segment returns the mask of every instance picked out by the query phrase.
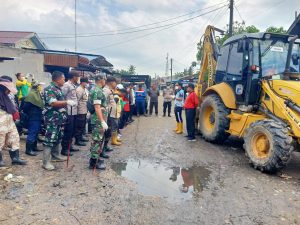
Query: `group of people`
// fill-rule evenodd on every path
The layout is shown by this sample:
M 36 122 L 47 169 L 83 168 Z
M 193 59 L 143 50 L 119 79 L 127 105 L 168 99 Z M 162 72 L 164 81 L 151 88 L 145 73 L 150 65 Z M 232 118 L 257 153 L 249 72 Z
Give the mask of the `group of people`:
M 186 113 L 186 123 L 187 135 L 188 141 L 195 141 L 195 122 L 196 110 L 198 106 L 199 102 L 198 98 L 194 91 L 194 83 L 189 83 L 186 88 L 187 96 L 185 96 L 185 92 L 181 83 L 176 83 L 174 92 L 170 86 L 167 86 L 163 91 L 163 117 L 165 117 L 167 112 L 169 117 L 171 117 L 172 102 L 174 99 L 174 112 L 177 124 L 176 125 L 176 129 L 173 131 L 178 134 L 182 134 L 184 129 L 183 125 L 182 112 L 184 109 Z M 149 111 L 149 115 L 151 116 L 153 112 L 153 107 L 155 110 L 155 114 L 158 115 L 158 97 L 160 94 L 156 84 L 153 84 L 151 88 L 148 93 L 150 98 Z
M 89 86 L 89 79 L 80 76 L 79 72 L 75 71 L 69 71 L 66 82 L 64 73 L 55 70 L 52 74 L 52 82 L 43 90 L 43 83 L 39 83 L 32 78 L 32 82 L 28 81 L 27 77 L 20 73 L 17 74 L 16 86 L 12 83 L 12 78 L 8 76 L 1 76 L 0 82 L 0 167 L 6 166 L 2 156 L 2 149 L 8 148 L 12 160 L 12 164 L 25 165 L 26 161 L 22 160 L 19 155 L 20 143 L 19 133 L 17 127 L 21 120 L 21 128 L 27 128 L 26 148 L 25 153 L 31 156 L 36 156 L 38 151 L 43 151 L 43 163 L 42 167 L 47 170 L 51 170 L 56 169 L 50 161 L 66 161 L 75 152 L 80 150 L 73 145 L 82 146 L 86 146 L 89 139 L 85 133 L 88 117 L 91 128 L 92 137 L 90 153 L 89 169 L 105 169 L 104 160 L 99 158 L 109 159 L 108 152 L 113 151 L 109 144 L 117 146 L 121 145 L 121 130 L 127 125 L 134 121 L 132 115 L 134 108 L 136 95 L 133 83 L 126 87 L 121 84 L 117 84 L 116 78 L 111 76 L 106 77 L 99 75 L 95 76 L 95 82 L 93 87 Z M 44 130 L 43 150 L 39 149 L 37 145 L 39 133 Z

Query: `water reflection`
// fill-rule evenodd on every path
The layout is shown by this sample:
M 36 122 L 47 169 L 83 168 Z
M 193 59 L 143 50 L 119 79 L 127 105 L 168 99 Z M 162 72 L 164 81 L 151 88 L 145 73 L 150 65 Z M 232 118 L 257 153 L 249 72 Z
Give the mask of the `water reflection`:
M 192 166 L 187 168 L 173 167 L 168 167 L 148 161 L 144 160 L 129 160 L 128 162 L 124 162 L 116 163 L 112 164 L 112 169 L 119 175 L 127 178 L 137 183 L 138 188 L 141 193 L 145 195 L 159 196 L 168 200 L 173 201 L 179 201 L 191 198 L 193 194 L 202 192 L 208 184 L 211 172 L 207 168 L 200 166 Z

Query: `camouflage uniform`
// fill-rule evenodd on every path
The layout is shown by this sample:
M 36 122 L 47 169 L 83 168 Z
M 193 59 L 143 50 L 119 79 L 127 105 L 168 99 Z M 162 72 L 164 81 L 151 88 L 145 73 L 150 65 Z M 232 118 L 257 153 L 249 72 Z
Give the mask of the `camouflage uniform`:
M 105 132 L 101 124 L 101 122 L 98 118 L 95 111 L 91 116 L 91 123 L 93 127 L 92 133 L 92 137 L 93 141 L 91 145 L 90 151 L 91 153 L 91 158 L 96 159 L 100 158 L 99 157 L 99 153 L 101 153 L 101 143 Z M 102 88 L 98 87 L 96 87 L 91 91 L 89 100 L 91 104 L 95 105 L 100 104 L 102 111 L 103 116 L 105 121 L 106 121 L 107 117 L 107 100 L 103 92 Z
M 20 140 L 19 135 L 14 122 L 13 119 L 12 115 L 0 109 L 0 153 L 4 146 L 8 146 L 11 147 L 11 150 L 14 151 L 19 149 L 20 145 Z
M 49 86 L 45 88 L 44 93 L 45 109 L 44 113 L 45 131 L 46 129 L 45 136 L 44 145 L 51 147 L 55 146 L 59 143 L 62 138 L 63 134 L 63 129 L 65 122 L 66 124 L 67 116 L 66 107 L 59 108 L 50 106 L 52 103 L 58 101 L 64 101 L 64 96 L 61 89 L 52 82 Z

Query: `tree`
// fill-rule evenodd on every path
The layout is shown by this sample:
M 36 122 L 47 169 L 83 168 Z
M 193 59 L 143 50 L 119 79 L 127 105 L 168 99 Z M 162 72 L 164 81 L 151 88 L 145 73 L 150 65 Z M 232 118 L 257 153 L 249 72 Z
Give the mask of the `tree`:
M 136 73 L 136 67 L 134 65 L 130 65 L 128 71 L 129 74 L 131 75 L 135 75 Z
M 288 32 L 282 27 L 276 27 L 272 26 L 268 28 L 267 27 L 266 32 L 275 33 L 284 34 Z

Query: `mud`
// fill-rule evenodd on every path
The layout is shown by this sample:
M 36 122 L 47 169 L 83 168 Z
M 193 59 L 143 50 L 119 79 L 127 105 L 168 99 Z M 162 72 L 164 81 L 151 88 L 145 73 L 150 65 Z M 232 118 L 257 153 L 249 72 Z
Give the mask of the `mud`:
M 157 117 L 139 117 L 123 131 L 123 145 L 110 154 L 111 158 L 106 161 L 107 171 L 94 173 L 87 168 L 89 154 L 87 146 L 73 155 L 68 169 L 65 163 L 54 163 L 57 169 L 51 172 L 41 169 L 41 153 L 36 157 L 22 156 L 27 160 L 29 165 L 24 167 L 17 166 L 0 169 L 0 225 L 29 224 L 165 224 L 247 224 L 251 225 L 274 224 L 300 224 L 300 153 L 294 153 L 293 158 L 289 165 L 280 173 L 273 175 L 264 174 L 250 167 L 244 153 L 241 140 L 231 139 L 222 146 L 210 144 L 197 136 L 197 142 L 187 142 L 183 135 L 177 135 L 171 130 L 175 127 L 174 117 L 169 118 Z M 8 182 L 2 179 L 9 173 L 24 177 L 24 181 L 20 183 Z M 5 162 L 10 163 L 8 152 L 4 152 Z M 189 187 L 187 191 L 181 187 L 184 183 Z

